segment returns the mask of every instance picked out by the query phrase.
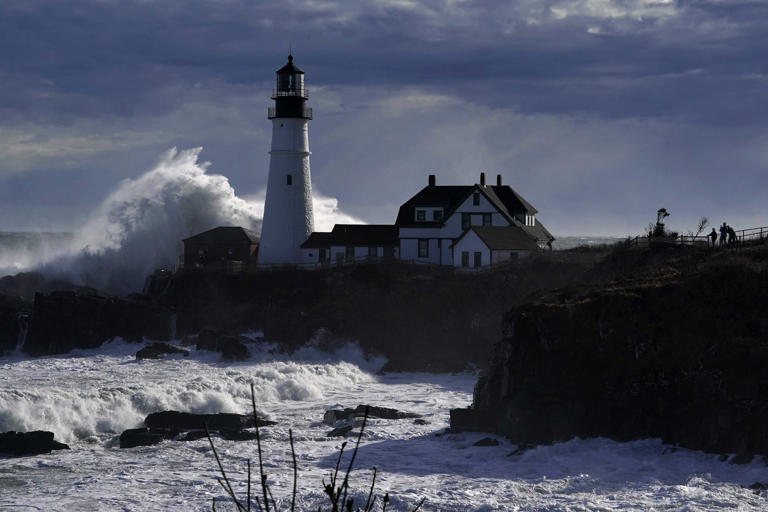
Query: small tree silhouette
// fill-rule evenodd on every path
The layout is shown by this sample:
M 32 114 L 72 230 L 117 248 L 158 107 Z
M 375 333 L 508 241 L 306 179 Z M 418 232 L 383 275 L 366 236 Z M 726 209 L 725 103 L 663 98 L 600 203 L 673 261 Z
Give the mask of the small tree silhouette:
M 211 437 L 208 427 L 204 425 L 206 436 L 209 442 L 221 474 L 217 481 L 232 500 L 238 512 L 251 512 L 252 503 L 256 505 L 254 510 L 261 512 L 280 511 L 270 489 L 263 467 L 263 460 L 258 419 L 256 411 L 254 386 L 251 382 L 251 394 L 252 410 L 256 432 L 257 450 L 259 469 L 259 478 L 261 485 L 261 500 L 255 494 L 252 498 L 251 485 L 251 460 L 247 458 L 247 496 L 244 504 L 237 496 L 233 489 Z M 340 464 L 347 442 L 342 443 L 335 469 L 331 474 L 329 483 L 322 482 L 324 493 L 329 498 L 331 512 L 371 512 L 378 498 L 374 493 L 377 471 L 374 466 L 371 483 L 366 502 L 363 508 L 355 507 L 354 498 L 348 497 L 349 479 L 367 421 L 369 409 L 366 405 L 361 427 L 353 453 L 342 482 L 337 486 Z M 289 429 L 289 440 L 291 449 L 294 477 L 290 511 L 294 512 L 295 508 L 298 479 L 298 470 L 296 460 L 292 429 Z M 386 512 L 390 499 L 389 494 L 385 493 L 382 499 L 382 512 Z M 411 511 L 417 512 L 425 501 L 424 497 Z M 213 498 L 212 503 L 212 511 L 216 512 L 216 504 Z

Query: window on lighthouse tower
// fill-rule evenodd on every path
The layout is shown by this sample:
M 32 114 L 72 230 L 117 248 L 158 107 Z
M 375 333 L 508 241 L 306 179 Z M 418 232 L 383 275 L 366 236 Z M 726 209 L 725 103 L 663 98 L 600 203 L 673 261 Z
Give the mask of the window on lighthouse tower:
M 291 174 L 287 174 L 287 177 L 286 181 L 287 185 L 292 185 L 292 176 Z

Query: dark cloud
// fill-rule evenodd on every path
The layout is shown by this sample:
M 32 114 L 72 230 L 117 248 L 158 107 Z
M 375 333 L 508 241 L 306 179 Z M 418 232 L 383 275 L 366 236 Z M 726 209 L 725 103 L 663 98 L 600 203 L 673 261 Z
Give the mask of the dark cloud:
M 85 0 L 6 0 L 0 4 L 0 185 L 4 190 L 0 230 L 54 216 L 61 225 L 61 211 L 71 212 L 73 223 L 121 179 L 139 174 L 167 147 L 205 146 L 203 155 L 243 193 L 255 193 L 265 185 L 270 129 L 265 113 L 274 74 L 292 43 L 298 64 L 306 70 L 316 116 L 311 125 L 315 185 L 358 217 L 377 222 L 391 222 L 396 207 L 436 168 L 445 182 L 464 183 L 481 170 L 506 173 L 559 231 L 582 232 L 586 224 L 613 232 L 645 225 L 646 211 L 655 211 L 659 202 L 683 216 L 671 202 L 683 202 L 690 218 L 711 211 L 737 211 L 757 217 L 767 213 L 749 193 L 767 185 L 768 94 L 764 36 L 768 31 L 768 7 L 765 3 L 736 0 L 667 2 L 646 0 L 489 0 L 481 2 L 446 0 L 346 0 L 262 2 L 247 0 L 165 2 Z M 24 198 L 7 190 L 27 191 Z

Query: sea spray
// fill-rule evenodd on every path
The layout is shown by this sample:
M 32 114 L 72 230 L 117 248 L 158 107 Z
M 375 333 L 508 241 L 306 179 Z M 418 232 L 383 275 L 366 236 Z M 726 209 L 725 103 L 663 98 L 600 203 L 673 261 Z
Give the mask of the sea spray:
M 238 197 L 226 176 L 207 173 L 210 163 L 197 161 L 202 148 L 179 150 L 173 148 L 164 153 L 154 168 L 137 178 L 123 180 L 117 187 L 92 213 L 83 227 L 70 235 L 40 237 L 25 233 L 27 241 L 36 242 L 25 248 L 23 239 L 15 244 L 13 252 L 0 247 L 0 275 L 32 270 L 39 271 L 48 276 L 117 293 L 140 292 L 145 277 L 157 268 L 174 269 L 182 252 L 182 239 L 221 225 L 241 226 L 259 232 L 264 201 L 263 192 L 247 198 Z M 314 198 L 318 230 L 330 230 L 335 223 L 357 223 L 361 221 L 340 211 L 336 199 L 316 194 Z
M 138 178 L 124 180 L 101 204 L 77 233 L 66 253 L 42 267 L 49 273 L 56 272 L 73 281 L 117 292 L 139 291 L 145 277 L 156 268 L 173 268 L 178 261 L 182 239 L 199 232 L 221 225 L 236 225 L 257 230 L 261 227 L 258 206 L 236 196 L 226 177 L 206 172 L 210 164 L 197 162 L 201 147 L 179 151 L 173 148 L 166 152 L 155 167 Z

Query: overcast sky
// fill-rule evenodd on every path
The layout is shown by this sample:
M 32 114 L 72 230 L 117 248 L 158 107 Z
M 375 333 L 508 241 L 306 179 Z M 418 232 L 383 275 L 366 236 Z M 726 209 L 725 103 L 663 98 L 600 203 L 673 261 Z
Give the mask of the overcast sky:
M 74 230 L 123 178 L 136 178 L 153 166 L 167 148 L 204 147 L 200 157 L 212 163 L 208 172 L 226 175 L 240 197 L 256 196 L 266 185 L 271 126 L 266 114 L 275 71 L 285 63 L 289 46 L 305 74 L 315 118 L 309 123 L 313 187 L 323 195 L 337 198 L 342 211 L 370 223 L 393 223 L 398 206 L 426 184 L 428 174 L 437 173 L 438 184 L 477 183 L 479 173 L 499 174 L 539 210 L 539 218 L 557 236 L 577 234 L 639 234 L 662 206 L 670 210 L 669 225 L 686 232 L 705 214 L 714 224 L 727 221 L 737 229 L 768 224 L 768 2 L 744 0 L 335 0 L 210 0 L 159 1 L 141 0 L 3 0 L 0 4 L 0 230 Z

